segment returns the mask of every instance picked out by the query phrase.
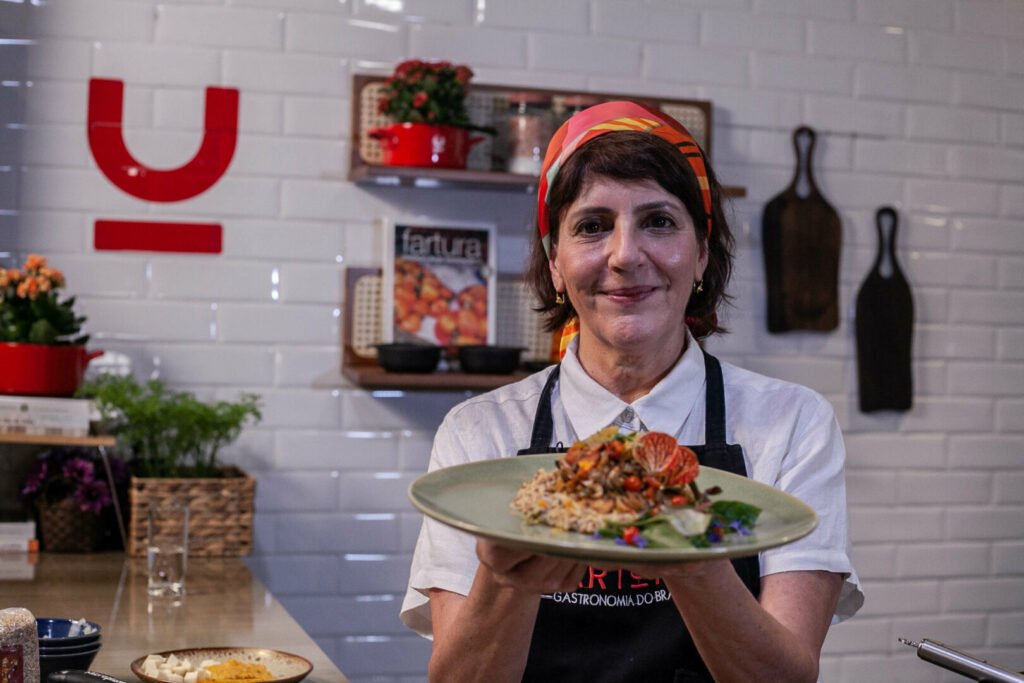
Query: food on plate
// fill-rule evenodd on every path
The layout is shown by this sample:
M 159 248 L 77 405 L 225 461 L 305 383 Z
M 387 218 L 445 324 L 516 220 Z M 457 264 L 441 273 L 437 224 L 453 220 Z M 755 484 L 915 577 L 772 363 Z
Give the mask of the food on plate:
M 232 658 L 222 663 L 212 663 L 205 667 L 210 672 L 210 683 L 258 683 L 266 681 L 273 681 L 275 677 L 262 663 L 244 663 Z
M 212 659 L 205 659 L 197 665 L 187 658 L 180 658 L 173 654 L 164 657 L 158 654 L 151 654 L 146 657 L 142 664 L 142 674 L 170 683 L 262 683 L 276 680 L 274 675 L 261 663 L 245 663 L 231 657 L 223 662 Z
M 613 425 L 575 444 L 555 464 L 554 470 L 539 469 L 533 479 L 522 484 L 510 506 L 530 524 L 543 524 L 566 531 L 590 534 L 637 547 L 706 547 L 725 542 L 736 542 L 752 535 L 760 508 L 737 501 L 712 501 L 711 497 L 722 492 L 717 488 L 701 491 L 695 483 L 700 468 L 696 454 L 666 433 L 622 434 Z

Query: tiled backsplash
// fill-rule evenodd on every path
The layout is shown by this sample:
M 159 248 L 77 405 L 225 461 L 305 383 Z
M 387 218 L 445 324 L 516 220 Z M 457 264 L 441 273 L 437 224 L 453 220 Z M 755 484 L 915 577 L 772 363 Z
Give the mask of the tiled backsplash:
M 38 250 L 66 271 L 97 348 L 126 353 L 139 371 L 213 397 L 254 390 L 264 396 L 265 419 L 226 454 L 258 478 L 255 552 L 250 564 L 354 683 L 407 683 L 424 680 L 429 643 L 405 630 L 396 616 L 419 523 L 404 489 L 426 466 L 432 433 L 460 392 L 370 392 L 348 384 L 339 376 L 341 284 L 345 266 L 379 266 L 383 247 L 374 221 L 381 216 L 493 221 L 500 232 L 500 270 L 518 272 L 525 253 L 534 197 L 511 193 L 369 189 L 346 183 L 353 73 L 385 74 L 403 57 L 444 58 L 472 65 L 476 82 L 713 100 L 716 168 L 724 184 L 746 186 L 749 196 L 733 204 L 738 253 L 734 307 L 724 313 L 732 333 L 709 344 L 723 358 L 755 370 L 808 384 L 832 401 L 847 434 L 853 551 L 868 594 L 863 614 L 829 632 L 821 669 L 824 682 L 947 680 L 896 642 L 896 636 L 941 639 L 1017 669 L 1024 668 L 1024 96 L 1024 8 L 1018 0 L 493 0 L 232 0 L 200 2 L 145 0 L 0 0 L 0 248 L 14 260 Z M 790 180 L 794 163 L 790 131 L 803 122 L 819 130 L 816 179 L 843 218 L 840 329 L 832 334 L 767 335 L 760 236 L 760 210 Z M 124 139 L 135 157 L 158 169 L 180 166 L 199 149 L 205 86 L 237 87 L 241 95 L 238 146 L 227 174 L 207 192 L 178 204 L 147 204 L 117 189 L 96 168 L 85 133 L 88 81 L 97 76 L 125 81 Z M 852 301 L 875 255 L 874 211 L 885 203 L 899 209 L 899 257 L 915 292 L 915 406 L 909 414 L 862 415 L 857 408 Z M 91 230 L 96 218 L 220 221 L 225 247 L 218 257 L 94 251 Z

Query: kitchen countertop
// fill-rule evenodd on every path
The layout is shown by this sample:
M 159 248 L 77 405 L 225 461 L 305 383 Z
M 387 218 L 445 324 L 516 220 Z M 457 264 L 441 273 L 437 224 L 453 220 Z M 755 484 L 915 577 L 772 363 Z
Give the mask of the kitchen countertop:
M 131 661 L 150 652 L 202 647 L 240 646 L 276 649 L 305 657 L 313 663 L 313 671 L 305 680 L 311 683 L 347 683 L 347 679 L 269 591 L 248 569 L 240 558 L 189 558 L 186 594 L 178 605 L 169 599 L 147 596 L 145 558 L 130 558 L 119 552 L 80 555 L 41 553 L 31 572 L 33 579 L 5 579 L 0 575 L 0 607 L 25 607 L 38 617 L 85 618 L 101 626 L 102 646 L 90 668 L 130 682 L 139 681 L 130 670 Z

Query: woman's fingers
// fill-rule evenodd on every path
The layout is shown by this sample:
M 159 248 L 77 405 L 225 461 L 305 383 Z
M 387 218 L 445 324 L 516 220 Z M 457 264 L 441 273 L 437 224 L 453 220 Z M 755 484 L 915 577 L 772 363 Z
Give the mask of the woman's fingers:
M 505 586 L 536 593 L 569 592 L 576 589 L 587 567 L 571 560 L 538 555 L 526 551 L 500 546 L 489 541 L 479 540 L 477 544 L 477 553 L 481 563 L 489 569 L 497 582 Z

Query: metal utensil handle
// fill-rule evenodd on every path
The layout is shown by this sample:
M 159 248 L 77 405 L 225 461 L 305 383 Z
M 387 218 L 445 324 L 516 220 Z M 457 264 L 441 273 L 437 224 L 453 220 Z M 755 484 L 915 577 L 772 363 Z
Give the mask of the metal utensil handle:
M 924 639 L 919 643 L 900 638 L 900 642 L 916 648 L 919 658 L 978 681 L 983 681 L 995 683 L 1024 683 L 1024 676 L 998 667 L 937 642 Z
M 125 681 L 99 672 L 80 670 L 63 670 L 50 673 L 47 679 L 48 683 L 126 683 Z

